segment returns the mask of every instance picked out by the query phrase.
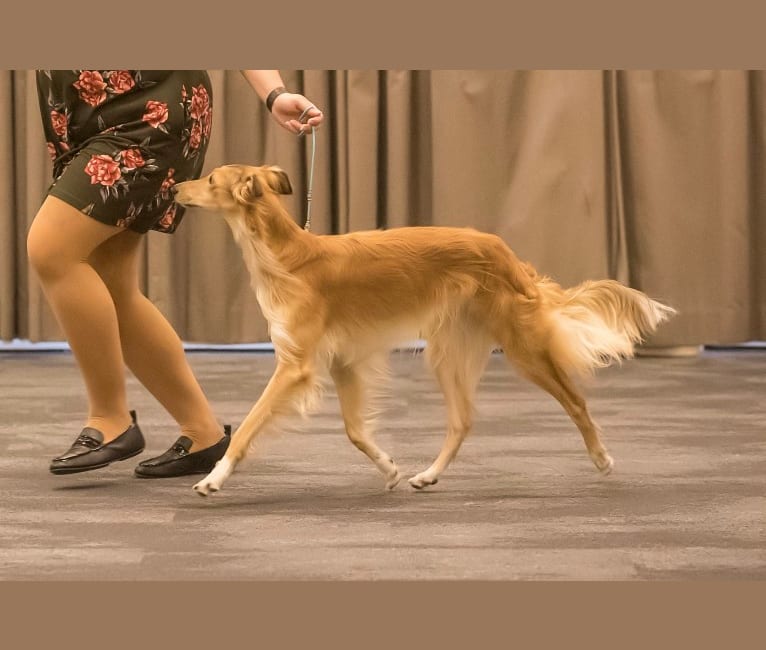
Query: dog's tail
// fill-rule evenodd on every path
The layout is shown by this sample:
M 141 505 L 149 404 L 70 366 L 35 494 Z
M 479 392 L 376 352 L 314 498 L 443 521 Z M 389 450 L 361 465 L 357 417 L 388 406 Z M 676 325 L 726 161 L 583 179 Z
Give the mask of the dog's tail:
M 591 374 L 596 368 L 608 366 L 615 361 L 634 356 L 634 346 L 655 330 L 659 324 L 675 313 L 673 308 L 651 299 L 645 294 L 613 280 L 588 281 L 569 289 L 563 289 L 553 282 L 545 278 L 537 278 L 536 284 L 552 321 L 550 352 L 557 363 L 565 369 L 580 375 Z

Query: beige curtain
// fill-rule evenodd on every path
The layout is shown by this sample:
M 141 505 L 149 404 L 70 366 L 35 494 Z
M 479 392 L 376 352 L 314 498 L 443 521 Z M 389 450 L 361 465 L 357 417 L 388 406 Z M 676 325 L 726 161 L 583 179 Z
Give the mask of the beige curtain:
M 649 292 L 667 296 L 682 312 L 661 335 L 666 340 L 702 343 L 766 339 L 766 204 L 764 200 L 765 151 L 766 137 L 764 93 L 765 72 L 715 71 L 685 72 L 635 72 L 621 75 L 618 81 L 619 129 L 622 149 L 623 191 L 631 283 Z
M 420 224 L 471 226 L 499 234 L 525 259 L 568 286 L 588 278 L 615 277 L 675 306 L 681 313 L 652 341 L 659 345 L 739 342 L 766 338 L 766 248 L 764 71 L 383 71 L 339 70 L 335 71 L 282 71 L 287 85 L 305 93 L 326 112 L 327 122 L 318 132 L 312 208 L 313 230 L 323 233 Z M 143 288 L 187 341 L 225 343 L 266 341 L 266 329 L 240 256 L 222 219 L 190 209 L 180 230 L 173 236 L 151 233 L 146 239 Z M 50 171 L 40 128 L 33 71 L 4 71 L 0 83 L 0 233 L 0 339 L 58 340 L 62 338 L 26 261 L 25 233 L 44 194 Z M 213 71 L 215 119 L 206 168 L 229 162 L 277 163 L 289 172 L 296 192 L 287 202 L 297 220 L 304 221 L 310 138 L 300 141 L 275 126 L 238 71 Z

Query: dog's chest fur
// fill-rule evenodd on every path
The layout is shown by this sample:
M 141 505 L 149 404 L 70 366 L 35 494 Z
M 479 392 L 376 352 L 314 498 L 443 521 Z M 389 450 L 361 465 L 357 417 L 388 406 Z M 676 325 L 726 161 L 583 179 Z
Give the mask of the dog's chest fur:
M 287 294 L 287 289 L 295 280 L 284 268 L 265 244 L 252 237 L 245 224 L 239 219 L 227 219 L 235 240 L 241 249 L 244 261 L 251 278 L 251 286 L 254 291 L 261 310 L 271 326 L 281 328 L 285 320 L 284 316 L 285 308 L 284 301 L 285 295 L 280 296 L 280 287 Z

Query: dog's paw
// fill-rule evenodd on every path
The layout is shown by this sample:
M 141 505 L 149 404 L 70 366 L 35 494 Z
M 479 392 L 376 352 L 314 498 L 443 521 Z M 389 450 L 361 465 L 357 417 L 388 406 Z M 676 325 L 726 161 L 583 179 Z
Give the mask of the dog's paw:
M 227 478 L 231 475 L 234 467 L 226 457 L 217 462 L 213 470 L 203 479 L 192 487 L 200 496 L 206 496 L 211 493 L 219 491 Z
M 394 473 L 388 477 L 385 485 L 385 489 L 389 491 L 394 489 L 397 486 L 401 479 L 401 475 L 398 469 L 396 467 Z
M 424 472 L 413 477 L 408 480 L 408 481 L 413 488 L 420 490 L 429 485 L 434 485 L 438 482 L 438 478 L 429 476 L 428 474 Z
M 594 463 L 603 476 L 609 475 L 612 471 L 615 463 L 612 457 L 608 453 L 603 453 L 598 457 L 594 459 Z
M 381 454 L 380 456 L 374 459 L 375 464 L 386 480 L 385 487 L 386 490 L 393 490 L 400 481 L 401 477 L 399 470 L 393 458 L 392 458 L 385 454 Z
M 210 477 L 207 477 L 193 486 L 193 489 L 201 496 L 207 496 L 220 490 L 220 485 L 215 482 L 210 480 Z

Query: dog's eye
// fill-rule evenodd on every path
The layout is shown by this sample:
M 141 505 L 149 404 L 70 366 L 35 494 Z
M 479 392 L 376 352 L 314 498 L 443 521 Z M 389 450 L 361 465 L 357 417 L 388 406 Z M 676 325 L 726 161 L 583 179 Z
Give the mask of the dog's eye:
M 212 185 L 214 184 L 213 176 L 211 173 L 211 176 L 209 178 L 209 184 Z

